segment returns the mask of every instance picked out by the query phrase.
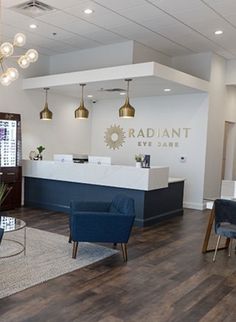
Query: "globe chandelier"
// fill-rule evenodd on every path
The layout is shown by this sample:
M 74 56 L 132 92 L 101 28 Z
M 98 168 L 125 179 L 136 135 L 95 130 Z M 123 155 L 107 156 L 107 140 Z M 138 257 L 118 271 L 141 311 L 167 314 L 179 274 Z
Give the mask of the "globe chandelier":
M 32 63 L 38 61 L 38 52 L 34 49 L 29 49 L 25 54 L 16 56 L 12 54 L 14 54 L 15 48 L 24 46 L 26 41 L 26 36 L 22 33 L 17 33 L 14 37 L 13 42 L 2 42 L 2 34 L 1 32 L 0 45 L 0 82 L 3 86 L 7 86 L 11 84 L 15 80 L 19 77 L 19 73 L 17 69 L 11 66 L 12 62 L 9 61 L 12 59 L 16 59 L 17 63 L 22 69 L 26 69 Z M 1 25 L 1 10 L 2 6 L 0 1 L 0 27 Z

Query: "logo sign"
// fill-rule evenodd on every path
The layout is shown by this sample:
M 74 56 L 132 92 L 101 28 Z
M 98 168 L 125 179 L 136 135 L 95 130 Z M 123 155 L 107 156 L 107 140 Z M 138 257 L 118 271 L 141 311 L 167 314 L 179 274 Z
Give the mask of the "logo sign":
M 123 129 L 118 125 L 115 124 L 106 129 L 104 137 L 104 141 L 109 149 L 114 149 L 112 150 L 118 149 L 122 147 L 125 141 L 125 133 Z
M 118 125 L 114 124 L 107 128 L 105 132 L 104 139 L 106 146 L 110 149 L 117 150 L 121 148 L 127 141 L 134 142 L 139 146 L 146 147 L 174 148 L 178 148 L 180 143 L 180 139 L 188 139 L 189 137 L 191 128 L 140 128 L 136 129 L 134 128 L 130 128 L 126 131 Z

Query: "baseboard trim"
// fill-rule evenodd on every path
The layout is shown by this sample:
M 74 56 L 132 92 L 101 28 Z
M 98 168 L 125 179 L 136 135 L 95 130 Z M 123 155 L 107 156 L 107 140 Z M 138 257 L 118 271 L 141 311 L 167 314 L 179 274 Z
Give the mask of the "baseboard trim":
M 149 218 L 147 219 L 142 219 L 136 218 L 135 221 L 135 225 L 139 227 L 144 227 L 159 223 L 165 220 L 167 220 L 177 216 L 183 216 L 184 210 L 183 212 L 183 208 L 179 209 L 177 209 L 160 215 L 160 214 Z
M 187 202 L 183 202 L 183 207 L 189 209 L 199 210 L 203 210 L 206 209 L 206 202 L 199 203 Z

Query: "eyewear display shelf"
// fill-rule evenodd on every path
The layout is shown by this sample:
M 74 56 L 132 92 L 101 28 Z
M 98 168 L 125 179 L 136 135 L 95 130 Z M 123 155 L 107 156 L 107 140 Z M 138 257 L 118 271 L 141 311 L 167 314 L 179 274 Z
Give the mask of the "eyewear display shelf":
M 21 157 L 21 120 L 19 114 L 5 113 L 0 112 L 0 182 L 6 183 L 11 189 L 9 193 L 1 206 L 1 210 L 7 210 L 16 208 L 21 206 L 21 190 L 22 180 Z

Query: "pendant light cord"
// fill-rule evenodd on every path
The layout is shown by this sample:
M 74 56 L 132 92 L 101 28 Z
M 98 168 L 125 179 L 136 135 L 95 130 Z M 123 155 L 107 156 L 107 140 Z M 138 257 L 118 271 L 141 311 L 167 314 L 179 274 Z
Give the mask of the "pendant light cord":
M 48 93 L 49 88 L 44 88 L 45 92 L 45 105 L 47 103 Z
M 81 103 L 83 106 L 84 102 L 84 88 L 85 84 L 80 84 L 81 88 L 82 88 L 81 91 Z
M 127 80 L 127 98 L 129 98 L 129 80 Z
M 129 100 L 129 84 L 131 80 L 132 82 L 132 79 L 125 79 L 125 80 L 127 83 L 127 87 L 126 100 Z

